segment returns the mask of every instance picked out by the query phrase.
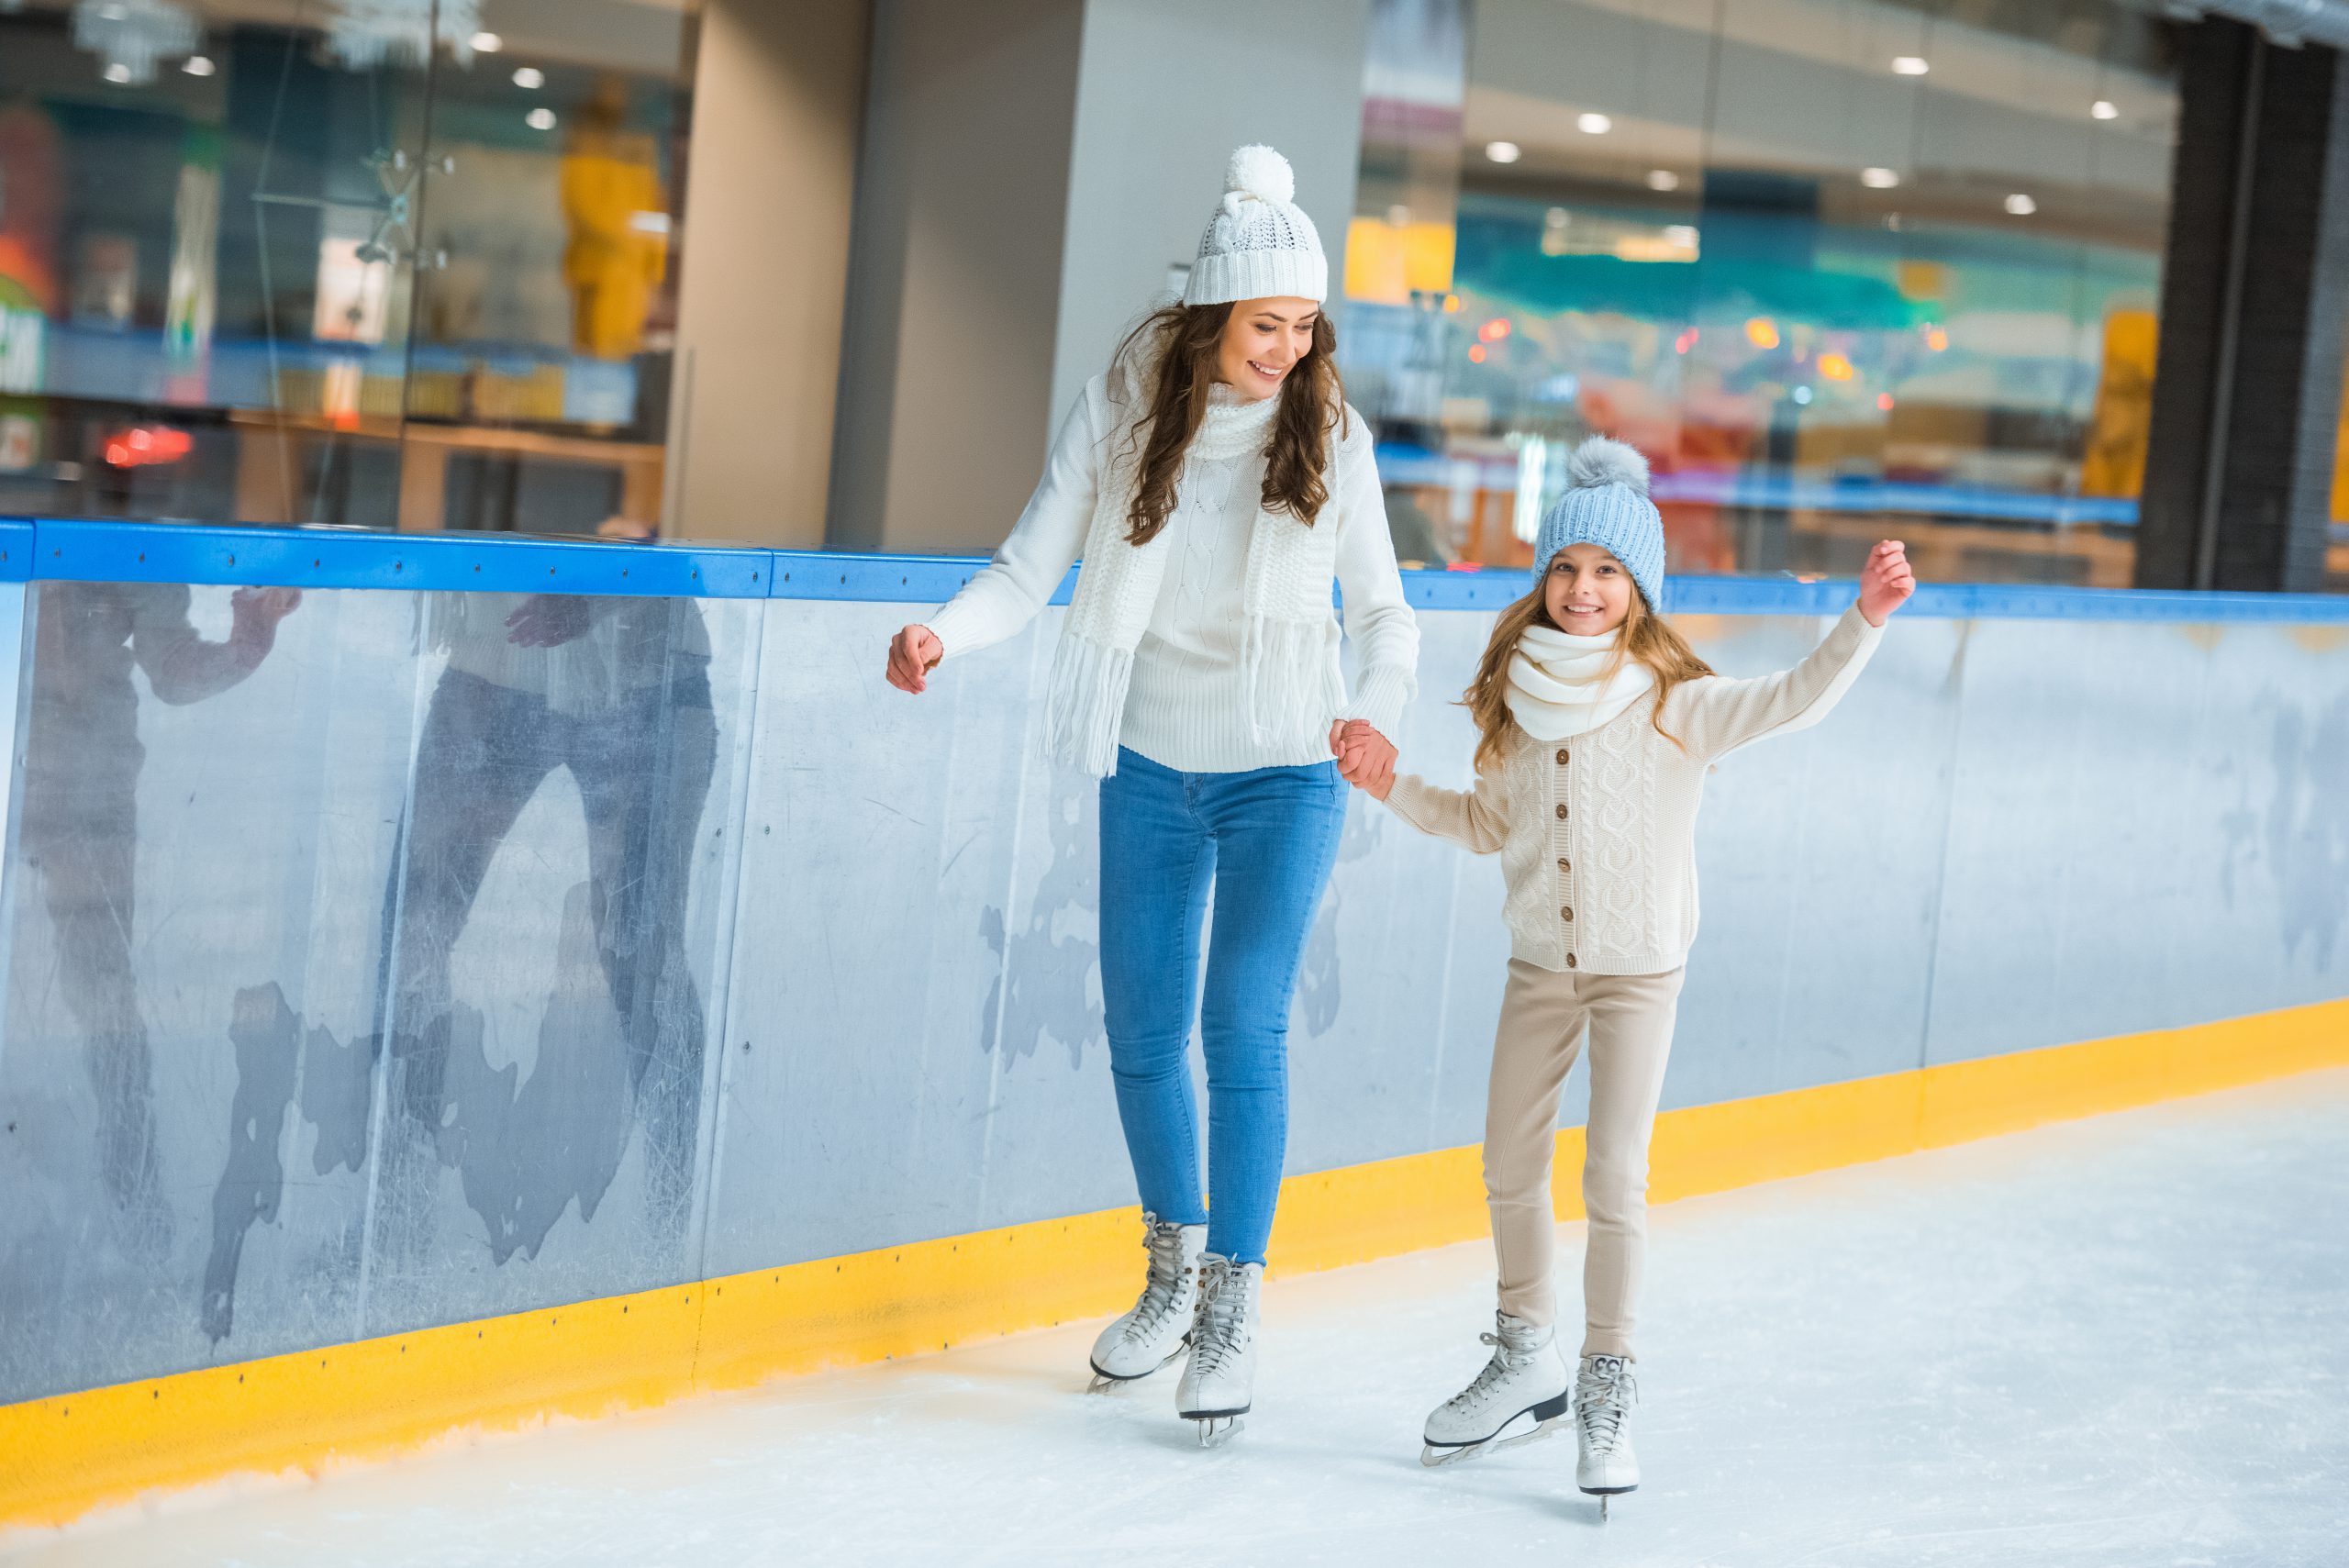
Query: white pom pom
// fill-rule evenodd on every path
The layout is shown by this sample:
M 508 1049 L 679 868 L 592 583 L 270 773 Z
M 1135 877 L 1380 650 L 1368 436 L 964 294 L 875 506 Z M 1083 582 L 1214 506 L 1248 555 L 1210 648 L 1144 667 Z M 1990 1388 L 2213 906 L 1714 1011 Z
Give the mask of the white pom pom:
M 1286 158 L 1269 146 L 1252 144 L 1237 149 L 1231 155 L 1227 165 L 1225 190 L 1241 193 L 1269 202 L 1286 204 L 1294 200 L 1295 182 L 1292 169 Z
M 1612 484 L 1623 484 L 1644 497 L 1649 490 L 1649 462 L 1642 454 L 1626 443 L 1595 436 L 1582 443 L 1572 455 L 1569 467 L 1569 488 L 1584 488 Z

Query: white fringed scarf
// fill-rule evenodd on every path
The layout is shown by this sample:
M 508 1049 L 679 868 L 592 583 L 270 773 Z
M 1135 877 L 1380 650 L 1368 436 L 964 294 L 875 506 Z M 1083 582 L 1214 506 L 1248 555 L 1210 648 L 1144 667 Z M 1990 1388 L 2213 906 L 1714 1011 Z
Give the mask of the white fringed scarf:
M 1654 674 L 1644 662 L 1626 657 L 1609 678 L 1607 667 L 1614 662 L 1620 632 L 1584 638 L 1539 625 L 1527 628 L 1509 661 L 1504 699 L 1516 722 L 1537 740 L 1553 741 L 1594 730 L 1613 720 L 1654 686 Z
M 1072 602 L 1057 648 L 1047 703 L 1045 745 L 1052 757 L 1097 778 L 1113 774 L 1135 651 L 1152 617 L 1173 546 L 1173 518 L 1147 543 L 1136 547 L 1126 539 L 1142 446 L 1136 428 L 1146 416 L 1148 364 L 1139 360 L 1112 369 L 1109 380 L 1111 404 L 1121 411 L 1100 459 L 1101 480 Z M 1343 677 L 1329 643 L 1337 545 L 1337 518 L 1328 507 L 1311 528 L 1288 516 L 1263 511 L 1260 506 L 1244 567 L 1241 675 L 1251 735 L 1264 744 L 1321 723 L 1344 706 Z M 1197 457 L 1235 456 L 1264 443 L 1274 410 L 1264 404 L 1244 404 L 1223 393 L 1212 402 L 1190 450 Z M 1336 493 L 1334 442 L 1324 472 Z

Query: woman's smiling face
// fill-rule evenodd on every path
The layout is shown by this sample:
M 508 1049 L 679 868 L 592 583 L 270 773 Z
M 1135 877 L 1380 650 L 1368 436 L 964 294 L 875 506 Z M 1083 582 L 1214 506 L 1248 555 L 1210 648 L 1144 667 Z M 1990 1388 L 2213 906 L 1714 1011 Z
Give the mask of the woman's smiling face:
M 1603 636 L 1617 630 L 1628 617 L 1635 587 L 1628 571 L 1612 553 L 1595 544 L 1580 543 L 1565 546 L 1553 556 L 1544 584 L 1546 609 L 1553 622 L 1564 632 L 1578 636 Z
M 1277 393 L 1292 369 L 1311 351 L 1321 308 L 1318 303 L 1298 297 L 1274 297 L 1240 302 L 1234 306 L 1225 327 L 1218 351 L 1216 379 L 1232 387 L 1241 397 L 1253 402 Z

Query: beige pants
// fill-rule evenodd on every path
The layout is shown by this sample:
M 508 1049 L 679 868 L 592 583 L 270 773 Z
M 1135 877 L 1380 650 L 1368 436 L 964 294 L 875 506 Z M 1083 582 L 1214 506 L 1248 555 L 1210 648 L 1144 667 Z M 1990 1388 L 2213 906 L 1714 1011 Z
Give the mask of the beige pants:
M 1685 970 L 1646 976 L 1612 976 L 1553 971 L 1511 959 L 1489 1084 L 1484 1169 L 1498 1264 L 1500 1309 L 1536 1325 L 1554 1322 L 1555 1222 L 1550 1186 L 1560 1091 L 1589 1033 L 1591 1094 L 1583 1186 L 1588 1221 L 1584 1278 L 1586 1331 L 1581 1353 L 1632 1356 L 1631 1336 L 1644 1247 L 1648 1152 Z

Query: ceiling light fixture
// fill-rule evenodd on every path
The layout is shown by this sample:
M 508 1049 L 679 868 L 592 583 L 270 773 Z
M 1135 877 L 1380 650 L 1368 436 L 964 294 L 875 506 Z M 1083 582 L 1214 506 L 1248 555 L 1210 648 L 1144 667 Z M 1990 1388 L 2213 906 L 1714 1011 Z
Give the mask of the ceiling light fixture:
M 1521 150 L 1517 143 L 1506 140 L 1495 140 L 1487 143 L 1485 148 L 1485 156 L 1491 161 L 1502 164 L 1509 164 L 1518 161 L 1521 156 Z
M 1920 77 L 1930 73 L 1930 64 L 1925 59 L 1916 56 L 1906 55 L 1894 58 L 1891 68 L 1896 74 Z
M 1656 169 L 1649 172 L 1645 181 L 1649 188 L 1658 192 L 1671 192 L 1678 189 L 1681 182 L 1678 174 L 1671 170 Z
M 1863 169 L 1860 172 L 1860 180 L 1865 186 L 1874 189 L 1893 189 L 1900 183 L 1899 174 L 1890 168 L 1876 166 Z
M 1610 117 L 1602 113 L 1586 111 L 1577 117 L 1577 127 L 1584 133 L 1593 135 L 1605 135 L 1613 129 L 1613 122 Z

